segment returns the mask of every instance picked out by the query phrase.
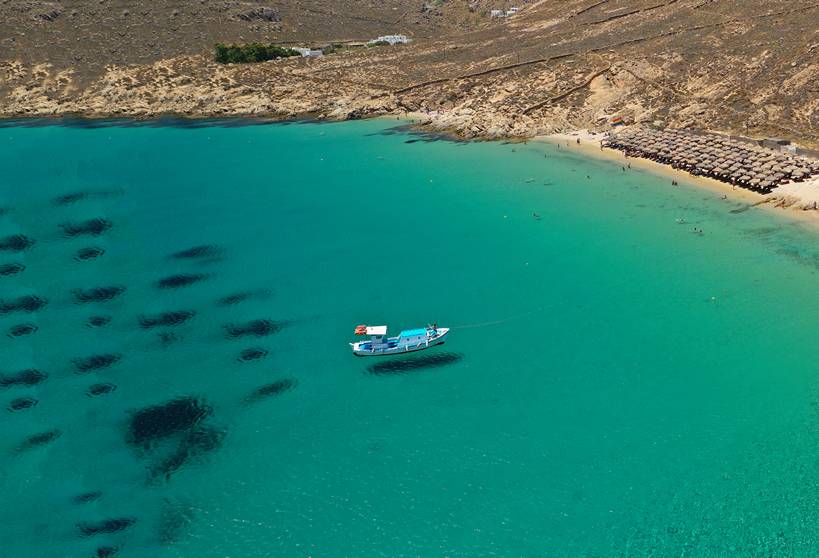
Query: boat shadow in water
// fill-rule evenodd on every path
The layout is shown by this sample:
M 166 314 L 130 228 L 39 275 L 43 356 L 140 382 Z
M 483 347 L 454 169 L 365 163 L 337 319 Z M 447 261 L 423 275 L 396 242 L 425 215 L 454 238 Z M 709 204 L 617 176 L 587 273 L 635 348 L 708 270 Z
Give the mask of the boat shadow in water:
M 463 359 L 463 355 L 459 353 L 443 352 L 434 354 L 426 355 L 411 356 L 398 359 L 392 359 L 380 361 L 367 367 L 367 372 L 372 375 L 381 376 L 406 374 L 425 369 L 433 368 L 455 364 Z

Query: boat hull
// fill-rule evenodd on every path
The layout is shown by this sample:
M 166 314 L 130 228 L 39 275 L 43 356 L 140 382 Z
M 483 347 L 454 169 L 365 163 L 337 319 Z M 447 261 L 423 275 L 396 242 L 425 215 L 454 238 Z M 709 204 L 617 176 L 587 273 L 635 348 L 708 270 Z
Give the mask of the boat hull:
M 427 341 L 411 345 L 374 349 L 363 347 L 364 343 L 351 343 L 353 354 L 357 356 L 385 356 L 403 354 L 424 350 L 445 343 L 447 337 L 449 332 L 449 328 L 439 328 L 437 336 L 429 338 Z

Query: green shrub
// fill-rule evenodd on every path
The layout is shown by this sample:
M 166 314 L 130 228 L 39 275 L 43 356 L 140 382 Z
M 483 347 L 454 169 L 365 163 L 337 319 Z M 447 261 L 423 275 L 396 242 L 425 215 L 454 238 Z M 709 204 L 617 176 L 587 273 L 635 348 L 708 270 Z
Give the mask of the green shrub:
M 300 55 L 300 53 L 292 49 L 282 47 L 272 44 L 250 43 L 242 45 L 217 43 L 215 46 L 215 60 L 219 63 L 252 63 Z
M 380 40 L 382 41 L 373 41 L 369 43 L 368 42 L 368 46 L 372 47 L 383 46 L 387 46 L 391 44 L 387 41 Z

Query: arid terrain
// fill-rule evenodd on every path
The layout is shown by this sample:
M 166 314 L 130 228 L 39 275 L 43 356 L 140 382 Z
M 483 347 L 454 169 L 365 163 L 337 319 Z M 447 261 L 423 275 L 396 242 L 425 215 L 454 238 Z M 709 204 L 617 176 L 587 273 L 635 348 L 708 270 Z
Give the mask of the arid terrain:
M 423 113 L 433 127 L 454 131 L 466 137 L 522 137 L 580 128 L 607 129 L 614 118 L 657 126 L 690 127 L 760 137 L 789 138 L 811 148 L 819 146 L 819 0 L 545 0 L 525 2 L 388 0 L 377 1 L 283 0 L 276 2 L 193 0 L 138 2 L 97 0 L 53 1 L 0 0 L 0 115 L 8 117 L 66 114 L 145 117 L 171 113 L 196 117 L 254 115 L 284 118 L 310 114 L 324 119 Z M 401 32 L 413 38 L 411 45 L 345 49 L 322 58 L 276 60 L 257 64 L 223 65 L 213 62 L 213 43 L 260 41 L 309 46 L 366 39 Z M 488 10 L 520 6 L 521 12 L 505 19 L 490 19 Z

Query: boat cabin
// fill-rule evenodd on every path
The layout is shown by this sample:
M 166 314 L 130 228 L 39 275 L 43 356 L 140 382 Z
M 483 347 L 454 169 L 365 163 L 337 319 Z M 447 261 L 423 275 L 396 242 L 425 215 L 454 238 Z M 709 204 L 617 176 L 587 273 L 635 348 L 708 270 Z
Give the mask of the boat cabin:
M 417 329 L 405 330 L 400 332 L 398 339 L 398 346 L 415 345 L 427 341 L 428 337 L 428 331 L 424 328 L 419 328 Z

